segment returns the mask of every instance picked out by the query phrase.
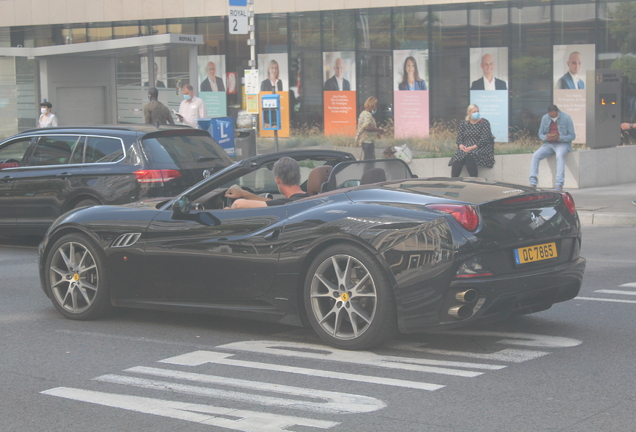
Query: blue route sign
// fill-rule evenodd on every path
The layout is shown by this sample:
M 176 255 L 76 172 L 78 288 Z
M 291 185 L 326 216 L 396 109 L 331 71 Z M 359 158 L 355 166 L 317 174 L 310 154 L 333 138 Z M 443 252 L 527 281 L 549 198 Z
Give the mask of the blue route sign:
M 229 6 L 247 6 L 247 0 L 229 0 Z

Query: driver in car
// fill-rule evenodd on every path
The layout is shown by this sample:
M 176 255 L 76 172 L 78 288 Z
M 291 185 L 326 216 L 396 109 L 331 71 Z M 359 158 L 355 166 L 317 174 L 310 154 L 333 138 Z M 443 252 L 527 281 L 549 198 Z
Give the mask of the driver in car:
M 301 179 L 299 163 L 294 159 L 289 157 L 283 157 L 276 162 L 273 167 L 273 171 L 278 188 L 285 198 L 277 199 L 266 198 L 247 191 L 236 185 L 231 186 L 225 193 L 226 198 L 235 199 L 231 207 L 232 209 L 253 208 L 281 205 L 310 196 L 302 190 L 299 185 Z

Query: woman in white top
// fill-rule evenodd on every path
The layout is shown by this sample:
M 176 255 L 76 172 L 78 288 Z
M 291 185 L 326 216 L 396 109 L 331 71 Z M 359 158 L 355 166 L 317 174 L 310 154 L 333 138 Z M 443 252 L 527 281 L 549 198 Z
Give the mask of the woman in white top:
M 51 113 L 52 105 L 50 102 L 42 102 L 40 105 L 41 114 L 38 121 L 38 128 L 51 127 L 57 127 L 58 125 L 57 117 Z

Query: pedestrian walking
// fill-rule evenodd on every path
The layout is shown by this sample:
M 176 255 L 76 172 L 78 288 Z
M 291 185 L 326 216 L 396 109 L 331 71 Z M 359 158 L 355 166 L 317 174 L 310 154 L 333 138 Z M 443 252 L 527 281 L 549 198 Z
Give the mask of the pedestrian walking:
M 149 102 L 144 106 L 144 113 L 145 123 L 154 125 L 165 124 L 175 124 L 168 108 L 160 102 L 158 100 L 158 89 L 153 87 L 148 90 L 148 98 Z
M 57 117 L 51 112 L 52 108 L 52 104 L 47 101 L 40 103 L 40 110 L 41 114 L 38 120 L 38 128 L 51 127 L 58 127 L 58 122 Z
M 363 110 L 360 114 L 358 119 L 357 132 L 355 139 L 355 145 L 362 148 L 362 155 L 361 159 L 375 159 L 375 151 L 374 147 L 375 142 L 371 134 L 376 134 L 379 139 L 384 131 L 380 127 L 379 129 L 373 116 L 376 113 L 378 100 L 376 97 L 371 96 L 365 101 Z

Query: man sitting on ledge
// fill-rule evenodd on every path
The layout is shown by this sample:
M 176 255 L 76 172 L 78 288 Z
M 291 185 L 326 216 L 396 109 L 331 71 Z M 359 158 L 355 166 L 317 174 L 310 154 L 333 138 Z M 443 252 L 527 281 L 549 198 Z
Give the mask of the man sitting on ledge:
M 573 121 L 569 115 L 560 111 L 556 105 L 553 104 L 548 106 L 548 113 L 543 116 L 538 134 L 539 138 L 545 143 L 533 154 L 531 165 L 529 181 L 532 187 L 537 187 L 539 162 L 552 154 L 556 154 L 557 169 L 556 178 L 556 191 L 562 191 L 565 177 L 565 157 L 572 149 L 571 143 L 575 138 L 575 131 Z
M 310 196 L 302 190 L 299 185 L 301 177 L 300 172 L 300 167 L 297 161 L 289 157 L 283 157 L 276 162 L 273 167 L 273 171 L 279 191 L 286 197 L 279 199 L 271 199 L 254 194 L 247 191 L 236 185 L 231 186 L 226 192 L 225 197 L 235 199 L 231 207 L 232 209 L 253 208 L 281 205 Z

